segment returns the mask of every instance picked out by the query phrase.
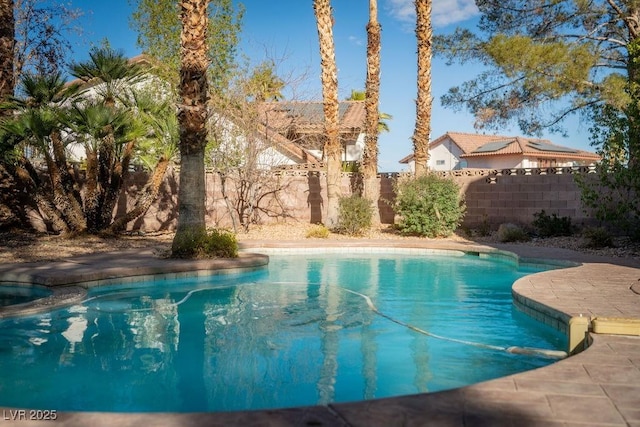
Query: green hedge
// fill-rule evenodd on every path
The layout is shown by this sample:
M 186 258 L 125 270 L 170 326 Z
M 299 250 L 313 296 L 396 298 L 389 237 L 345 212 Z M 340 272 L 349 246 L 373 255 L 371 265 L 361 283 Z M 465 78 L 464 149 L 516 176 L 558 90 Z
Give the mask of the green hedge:
M 416 179 L 408 179 L 396 182 L 396 194 L 395 211 L 400 217 L 397 227 L 403 234 L 424 236 L 433 238 L 438 237 L 446 237 L 453 233 L 463 220 L 466 207 L 458 186 L 453 180 L 441 177 L 434 174 L 428 174 Z

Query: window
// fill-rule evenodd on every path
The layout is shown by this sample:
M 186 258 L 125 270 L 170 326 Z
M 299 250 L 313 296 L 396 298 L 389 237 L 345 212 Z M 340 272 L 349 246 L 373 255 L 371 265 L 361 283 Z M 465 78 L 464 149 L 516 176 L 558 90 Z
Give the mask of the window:
M 436 165 L 439 166 L 445 165 L 445 160 L 436 160 Z
M 538 167 L 544 168 L 547 167 L 554 167 L 558 164 L 557 163 L 556 159 L 543 159 L 539 158 L 538 161 Z

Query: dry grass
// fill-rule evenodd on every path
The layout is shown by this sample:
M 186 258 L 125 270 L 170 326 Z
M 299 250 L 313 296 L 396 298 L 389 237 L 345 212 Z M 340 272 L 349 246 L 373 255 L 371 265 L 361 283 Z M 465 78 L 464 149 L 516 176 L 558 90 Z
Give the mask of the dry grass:
M 85 254 L 139 248 L 155 248 L 159 253 L 168 253 L 174 233 L 138 233 L 122 235 L 116 238 L 103 238 L 95 236 L 80 236 L 73 238 L 66 238 L 59 236 L 18 231 L 0 232 L 0 263 L 48 261 L 72 257 Z M 248 233 L 241 232 L 236 236 L 240 242 L 255 240 L 311 240 L 318 239 L 307 237 L 314 225 L 298 223 L 252 226 Z M 564 237 L 562 238 L 536 239 L 523 244 L 566 248 L 585 252 L 612 256 L 640 258 L 640 246 L 618 238 L 616 248 L 586 249 L 580 237 Z M 401 236 L 390 226 L 384 225 L 369 231 L 366 235 L 358 238 L 385 240 L 423 240 L 425 238 Z M 330 232 L 327 238 L 321 240 L 347 240 L 356 238 Z M 470 239 L 480 243 L 494 243 L 498 240 L 494 235 Z M 458 241 L 470 240 L 460 235 L 453 235 L 447 239 Z

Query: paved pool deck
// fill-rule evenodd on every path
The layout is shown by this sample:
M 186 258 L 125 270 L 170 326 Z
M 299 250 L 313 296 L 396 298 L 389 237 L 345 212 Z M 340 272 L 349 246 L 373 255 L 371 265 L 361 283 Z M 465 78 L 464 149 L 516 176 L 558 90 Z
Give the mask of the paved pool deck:
M 519 245 L 484 245 L 436 241 L 355 240 L 339 241 L 306 240 L 271 242 L 263 241 L 243 242 L 241 246 L 255 250 L 283 251 L 295 248 L 340 248 L 345 251 L 362 251 L 377 247 L 449 250 L 502 254 L 510 251 L 526 261 L 546 259 L 561 263 L 572 262 L 575 266 L 527 276 L 517 281 L 513 286 L 514 301 L 533 316 L 562 328 L 572 319 L 584 320 L 591 329 L 586 335 L 591 344 L 586 350 L 546 367 L 448 391 L 357 402 L 277 410 L 212 413 L 119 413 L 59 412 L 55 421 L 29 420 L 29 410 L 24 413 L 26 420 L 17 419 L 15 409 L 0 407 L 0 426 L 62 425 L 71 426 L 327 426 L 640 426 L 640 338 L 634 329 L 640 319 L 640 260 L 598 257 L 567 250 Z M 119 277 L 134 276 L 151 277 L 157 274 L 187 275 L 195 271 L 205 275 L 212 270 L 258 267 L 266 262 L 265 256 L 244 254 L 239 260 L 186 261 L 159 259 L 151 249 L 81 256 L 55 262 L 0 265 L 0 282 L 40 283 L 59 289 L 82 289 L 82 283 L 89 281 L 109 282 Z M 607 331 L 612 323 L 614 333 L 594 333 L 593 328 Z M 74 298 L 62 291 L 62 301 L 72 302 Z M 75 287 L 62 286 L 76 283 Z

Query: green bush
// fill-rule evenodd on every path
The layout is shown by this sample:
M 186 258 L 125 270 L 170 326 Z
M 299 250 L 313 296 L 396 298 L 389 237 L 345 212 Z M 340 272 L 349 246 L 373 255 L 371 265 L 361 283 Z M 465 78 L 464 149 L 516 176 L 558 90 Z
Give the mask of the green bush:
M 483 216 L 483 220 L 478 227 L 477 231 L 478 231 L 479 236 L 485 237 L 490 235 L 491 233 L 491 226 L 488 220 L 488 217 L 485 213 Z
M 309 229 L 306 234 L 306 238 L 325 238 L 325 239 L 329 237 L 329 231 L 324 225 L 320 224 L 313 224 Z
M 536 229 L 538 234 L 542 237 L 571 236 L 573 233 L 573 228 L 570 217 L 559 217 L 555 213 L 550 216 L 543 210 L 534 214 L 535 219 L 532 224 Z
M 614 247 L 614 242 L 612 236 L 606 228 L 602 227 L 591 227 L 585 228 L 582 232 L 582 236 L 586 239 L 585 246 L 591 248 L 595 248 Z
M 224 230 L 211 229 L 207 232 L 192 232 L 181 234 L 182 237 L 174 240 L 172 247 L 172 258 L 193 258 L 197 259 L 204 258 L 236 258 L 238 255 L 238 244 L 235 234 Z
M 362 235 L 371 228 L 373 209 L 371 201 L 358 195 L 352 195 L 348 197 L 341 197 L 339 201 L 338 212 L 338 223 L 337 230 L 348 235 Z
M 500 225 L 498 229 L 497 236 L 498 240 L 503 243 L 510 242 L 529 241 L 530 237 L 527 232 L 520 227 L 514 224 L 509 223 L 505 223 Z
M 397 227 L 401 233 L 406 234 L 430 237 L 445 237 L 451 235 L 460 224 L 463 218 L 465 210 L 465 204 L 460 195 L 459 187 L 453 180 L 440 177 L 434 174 L 428 174 L 416 179 L 406 179 L 396 183 L 396 198 L 395 211 L 400 217 Z

